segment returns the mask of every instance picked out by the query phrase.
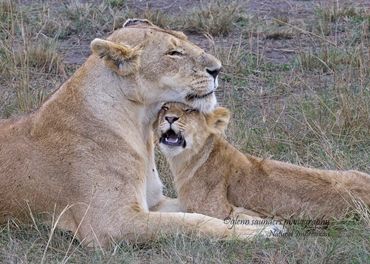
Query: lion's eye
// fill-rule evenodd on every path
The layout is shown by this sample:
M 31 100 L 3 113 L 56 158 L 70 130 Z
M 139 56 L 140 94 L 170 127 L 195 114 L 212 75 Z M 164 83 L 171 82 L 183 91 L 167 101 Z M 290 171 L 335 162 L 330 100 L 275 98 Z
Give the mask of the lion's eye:
M 189 108 L 185 110 L 186 113 L 190 113 L 198 111 L 195 109 Z
M 163 106 L 162 105 L 161 110 L 166 111 L 169 109 L 167 106 Z
M 176 50 L 174 50 L 167 52 L 167 55 L 174 56 L 181 56 L 185 55 L 181 52 Z

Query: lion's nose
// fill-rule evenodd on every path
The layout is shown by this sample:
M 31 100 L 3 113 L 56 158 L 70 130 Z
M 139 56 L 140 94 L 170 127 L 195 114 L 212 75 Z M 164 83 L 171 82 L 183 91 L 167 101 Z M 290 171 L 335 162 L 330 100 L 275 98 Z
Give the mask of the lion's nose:
M 220 67 L 216 69 L 214 69 L 212 70 L 207 68 L 206 70 L 212 77 L 213 75 L 213 77 L 215 80 L 218 75 L 221 69 L 221 67 Z
M 166 116 L 165 119 L 166 120 L 171 124 L 175 122 L 175 121 L 179 119 L 178 117 L 172 116 Z

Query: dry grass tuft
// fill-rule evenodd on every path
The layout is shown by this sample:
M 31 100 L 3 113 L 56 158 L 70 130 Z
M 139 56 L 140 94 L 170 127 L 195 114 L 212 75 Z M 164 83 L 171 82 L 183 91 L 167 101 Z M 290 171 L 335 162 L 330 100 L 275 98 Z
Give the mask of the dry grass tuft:
M 363 60 L 363 54 L 360 49 L 348 50 L 344 50 L 336 48 L 328 47 L 318 51 L 314 51 L 302 52 L 298 55 L 298 61 L 303 72 L 309 70 L 309 71 L 332 72 L 347 66 L 356 67 L 360 66 Z
M 154 9 L 150 8 L 147 7 L 144 11 L 139 14 L 136 16 L 141 17 L 149 20 L 155 24 L 156 25 L 163 28 L 172 28 L 172 29 L 177 26 L 176 19 L 169 15 L 165 14 L 165 13 L 158 9 Z
M 160 149 L 156 149 L 155 156 L 157 168 L 160 173 L 160 176 L 163 183 L 165 187 L 164 191 L 166 196 L 172 197 L 173 198 L 177 197 L 177 194 L 174 187 L 173 178 L 168 164 L 166 160 L 164 155 L 158 150 Z
M 220 0 L 216 1 L 212 1 L 209 3 L 201 5 L 200 9 L 195 9 L 184 18 L 184 29 L 197 32 L 210 34 L 213 36 L 227 36 L 231 31 L 234 25 L 238 18 L 239 3 L 234 1 L 223 1 Z
M 50 75 L 65 75 L 62 57 L 57 51 L 58 47 L 57 43 L 52 39 L 40 33 L 39 37 L 35 36 L 33 30 L 36 28 L 24 22 L 29 20 L 26 13 L 22 10 L 17 10 L 17 12 L 11 11 L 11 16 L 1 24 L 3 37 L 0 41 L 0 70 L 1 78 L 10 84 L 6 87 L 5 92 L 9 91 L 12 95 L 13 101 L 7 103 L 4 107 L 4 111 L 3 115 L 6 117 L 14 113 L 23 112 L 28 112 L 40 106 L 46 97 L 45 90 L 46 83 L 43 79 Z M 40 83 L 41 87 L 34 87 L 32 86 Z M 16 10 L 12 6 L 10 10 Z
M 50 39 L 42 39 L 42 40 L 30 43 L 30 45 L 23 48 L 23 50 L 19 51 L 15 55 L 17 66 L 25 65 L 27 67 L 33 67 L 43 72 L 48 73 L 61 73 L 63 66 L 63 62 L 62 57 L 57 51 L 57 45 L 55 41 Z
M 246 65 L 245 66 L 245 61 L 243 59 L 245 52 L 241 39 L 239 41 L 235 43 L 231 43 L 231 45 L 229 46 L 221 46 L 215 45 L 214 44 L 212 53 L 222 62 L 223 68 L 223 73 L 227 75 L 235 74 L 239 74 L 242 72 Z
M 341 19 L 347 19 L 347 18 L 360 16 L 360 14 L 359 10 L 358 10 L 353 7 L 340 7 L 336 5 L 334 5 L 330 7 L 319 7 L 316 9 L 316 13 L 319 18 L 326 21 L 331 22 L 335 22 Z
M 125 6 L 126 2 L 126 0 L 105 0 L 105 1 L 110 7 L 115 8 L 121 8 Z
M 315 9 L 316 19 L 316 23 L 315 27 L 317 32 L 323 36 L 327 36 L 343 32 L 348 31 L 348 25 L 346 25 L 349 21 L 353 23 L 354 22 L 365 21 L 369 19 L 370 17 L 368 10 L 359 8 L 349 7 L 343 7 L 335 5 L 330 7 L 319 7 Z
M 101 28 L 98 30 L 107 30 L 105 22 L 107 16 L 104 16 L 104 12 L 107 7 L 103 2 L 101 5 L 93 5 L 90 3 L 82 3 L 76 0 L 74 0 L 69 2 L 64 5 L 63 13 L 64 17 L 68 19 L 63 36 L 64 37 L 68 36 L 72 34 L 76 34 L 80 33 L 85 34 L 93 33 L 97 30 L 96 26 Z
M 3 18 L 7 16 L 11 13 L 13 12 L 15 5 L 11 2 L 13 1 L 7 0 L 2 0 L 0 3 L 0 17 Z

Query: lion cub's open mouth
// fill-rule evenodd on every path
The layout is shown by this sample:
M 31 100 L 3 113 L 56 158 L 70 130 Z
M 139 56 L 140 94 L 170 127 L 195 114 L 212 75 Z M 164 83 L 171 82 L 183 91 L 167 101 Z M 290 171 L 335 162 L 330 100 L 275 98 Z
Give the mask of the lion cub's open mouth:
M 160 143 L 170 146 L 182 146 L 184 149 L 186 146 L 186 142 L 184 138 L 180 133 L 176 133 L 174 130 L 170 129 L 168 130 L 160 136 Z

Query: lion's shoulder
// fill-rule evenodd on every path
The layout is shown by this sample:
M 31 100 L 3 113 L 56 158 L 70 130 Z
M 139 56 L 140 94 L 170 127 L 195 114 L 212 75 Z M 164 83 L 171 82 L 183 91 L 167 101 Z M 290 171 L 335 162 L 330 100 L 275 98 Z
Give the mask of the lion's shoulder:
M 29 115 L 24 115 L 26 116 L 17 116 L 7 119 L 0 119 L 0 136 L 7 136 L 17 134 L 24 131 L 29 131 L 30 127 L 30 120 Z

